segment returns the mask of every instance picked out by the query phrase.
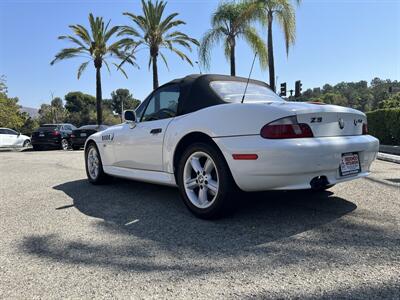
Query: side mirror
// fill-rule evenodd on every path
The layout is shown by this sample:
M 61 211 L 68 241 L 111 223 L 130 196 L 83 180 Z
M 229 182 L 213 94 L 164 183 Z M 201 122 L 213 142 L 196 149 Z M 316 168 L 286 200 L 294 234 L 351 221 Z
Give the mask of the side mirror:
M 137 119 L 136 118 L 136 113 L 132 110 L 125 110 L 124 113 L 124 121 L 127 123 L 133 124 L 136 123 Z
M 18 132 L 17 136 L 19 137 L 21 134 L 21 132 Z

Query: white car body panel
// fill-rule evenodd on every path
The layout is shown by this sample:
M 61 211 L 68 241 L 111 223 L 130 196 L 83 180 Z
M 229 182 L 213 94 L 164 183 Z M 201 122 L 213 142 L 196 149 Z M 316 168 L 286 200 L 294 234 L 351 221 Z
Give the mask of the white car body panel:
M 320 105 L 304 103 L 283 102 L 245 103 L 235 103 L 212 106 L 174 118 L 138 123 L 132 128 L 131 124 L 126 123 L 114 126 L 91 136 L 87 141 L 94 140 L 99 148 L 105 172 L 111 175 L 167 185 L 176 185 L 174 173 L 174 157 L 177 144 L 188 134 L 196 132 L 205 134 L 212 138 L 223 154 L 237 185 L 244 191 L 257 191 L 279 189 L 310 189 L 310 181 L 317 176 L 326 176 L 330 184 L 334 184 L 345 181 L 367 176 L 372 162 L 376 157 L 380 142 L 372 136 L 362 134 L 362 124 L 366 122 L 366 115 L 354 109 L 331 105 Z M 297 115 L 298 123 L 308 123 L 314 134 L 315 138 L 283 139 L 276 140 L 261 138 L 260 131 L 263 126 L 279 118 Z M 359 153 L 361 172 L 355 176 L 340 177 L 338 171 L 342 153 L 355 152 Z M 231 156 L 235 154 L 258 154 L 258 160 L 234 160 Z M 150 129 L 161 128 L 162 132 L 154 135 L 150 134 Z M 338 125 L 338 119 L 342 119 L 345 125 L 342 130 Z M 313 117 L 317 122 L 312 122 Z
M 18 147 L 22 147 L 24 143 L 26 140 L 30 140 L 30 137 L 21 134 L 17 135 L 13 134 L 1 134 L 0 132 L 0 147 L 11 147 L 9 148 Z M 0 128 L 0 129 L 4 129 L 9 130 L 11 129 L 5 128 Z
M 265 189 L 270 190 L 278 189 L 282 190 L 303 189 L 310 188 L 310 181 L 317 176 L 326 176 L 330 184 L 334 184 L 344 181 L 366 176 L 369 174 L 370 166 L 372 162 L 376 157 L 379 145 L 378 140 L 368 135 L 360 135 L 358 136 L 326 137 L 297 139 L 270 140 L 257 136 L 219 138 L 215 139 L 229 165 L 236 183 L 243 191 L 257 191 Z M 362 172 L 355 176 L 341 177 L 338 172 L 342 153 L 357 152 L 359 156 Z M 258 160 L 234 160 L 231 155 L 235 153 L 254 153 L 258 155 Z
M 122 167 L 134 169 L 144 170 L 163 171 L 163 145 L 165 133 L 169 124 L 174 119 L 167 119 L 138 123 L 136 124 L 135 128 L 131 128 L 131 125 L 126 123 L 120 125 L 115 128 L 113 144 L 114 157 L 112 165 L 118 167 Z M 161 133 L 151 133 L 151 129 L 160 129 Z

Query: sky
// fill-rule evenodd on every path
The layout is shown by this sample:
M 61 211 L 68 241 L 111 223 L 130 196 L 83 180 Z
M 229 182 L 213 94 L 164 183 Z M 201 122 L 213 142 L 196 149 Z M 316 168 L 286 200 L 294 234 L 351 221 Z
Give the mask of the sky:
M 276 24 L 273 30 L 277 83 L 287 82 L 289 89 L 294 88 L 295 80 L 302 80 L 304 89 L 346 81 L 372 80 L 375 76 L 384 79 L 400 80 L 400 0 L 304 0 L 296 10 L 297 23 L 296 42 L 287 56 L 282 31 Z M 81 91 L 95 96 L 95 67 L 88 67 L 80 79 L 77 79 L 77 69 L 83 61 L 79 59 L 70 59 L 50 66 L 50 62 L 61 48 L 70 46 L 69 42 L 57 40 L 57 36 L 71 33 L 67 25 L 76 24 L 88 25 L 88 13 L 103 17 L 115 25 L 129 24 L 129 20 L 121 14 L 128 11 L 137 14 L 141 13 L 140 0 L 0 0 L 0 75 L 6 75 L 9 96 L 18 97 L 20 105 L 38 108 L 43 103 L 50 103 L 52 94 L 62 98 L 70 91 Z M 152 75 L 148 67 L 148 50 L 142 50 L 136 55 L 140 70 L 127 65 L 128 80 L 113 68 L 110 73 L 103 67 L 102 75 L 103 98 L 110 98 L 110 93 L 119 88 L 128 88 L 135 98 L 142 100 L 152 91 Z M 169 0 L 166 9 L 166 13 L 179 12 L 179 18 L 188 23 L 181 26 L 180 30 L 199 40 L 210 27 L 210 17 L 220 0 Z M 159 61 L 159 80 L 161 84 L 186 75 L 199 72 L 198 65 L 190 66 L 175 55 L 164 51 L 169 63 L 169 70 Z M 252 63 L 253 53 L 245 42 L 239 40 L 236 54 L 237 60 L 237 75 L 247 77 Z M 221 45 L 217 46 L 213 49 L 210 69 L 202 72 L 229 74 L 229 64 L 225 59 Z M 260 69 L 256 64 L 251 77 L 268 82 L 268 71 Z M 197 50 L 188 55 L 194 61 L 198 61 Z M 260 27 L 260 34 L 266 39 L 266 30 Z

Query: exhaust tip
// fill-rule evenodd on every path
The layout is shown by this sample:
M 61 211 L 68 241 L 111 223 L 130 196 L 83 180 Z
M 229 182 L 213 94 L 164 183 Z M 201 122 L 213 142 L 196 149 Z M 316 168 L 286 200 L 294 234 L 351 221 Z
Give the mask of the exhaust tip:
M 329 186 L 329 182 L 326 176 L 322 175 L 324 176 L 318 176 L 313 178 L 310 182 L 310 184 L 311 188 L 317 190 L 322 189 L 328 186 Z

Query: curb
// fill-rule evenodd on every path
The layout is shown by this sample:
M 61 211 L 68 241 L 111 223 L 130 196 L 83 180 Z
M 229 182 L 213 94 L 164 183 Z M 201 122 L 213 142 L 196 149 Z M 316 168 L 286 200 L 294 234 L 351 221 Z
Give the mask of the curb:
M 400 164 L 400 156 L 398 155 L 396 155 L 384 153 L 379 152 L 377 156 L 377 159 L 394 163 Z
M 380 145 L 379 150 L 380 152 L 385 153 L 397 155 L 400 155 L 400 146 L 384 145 Z

